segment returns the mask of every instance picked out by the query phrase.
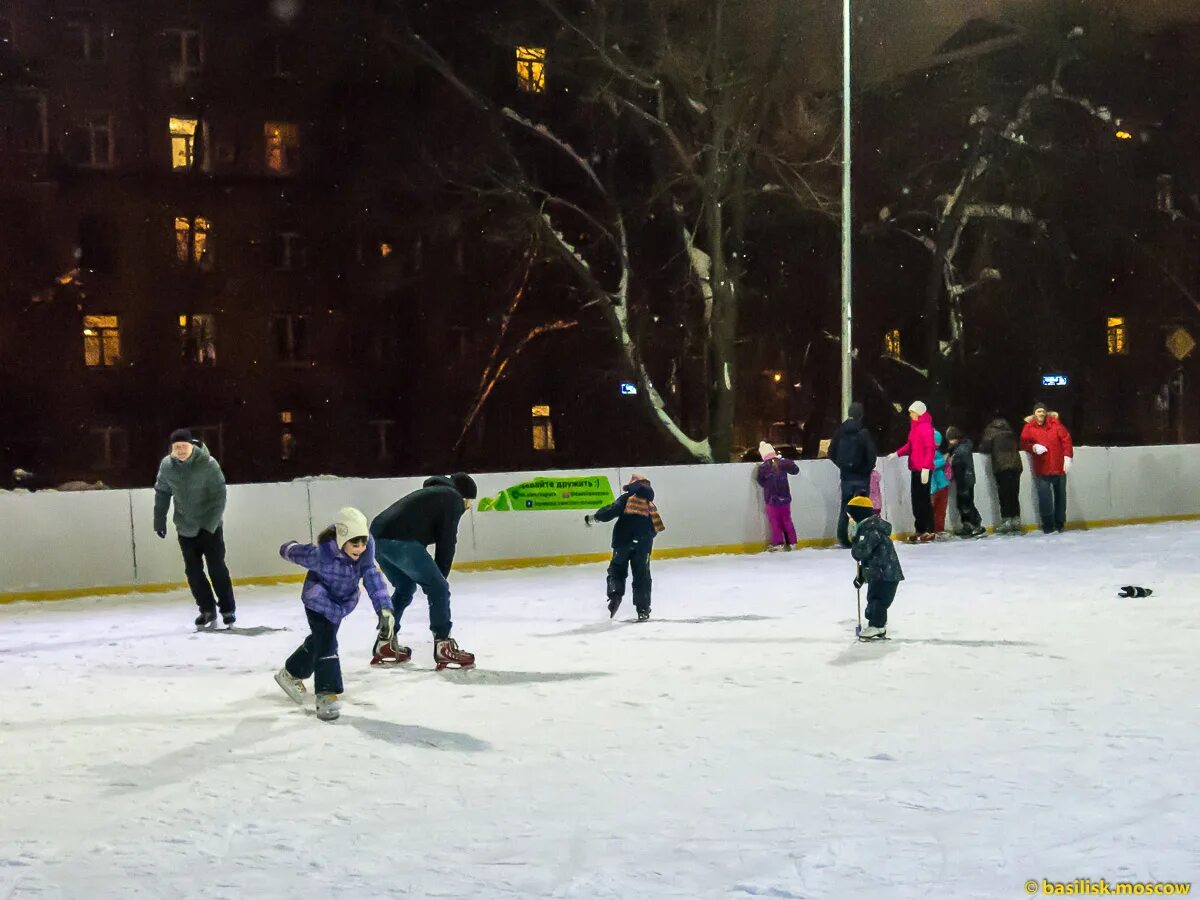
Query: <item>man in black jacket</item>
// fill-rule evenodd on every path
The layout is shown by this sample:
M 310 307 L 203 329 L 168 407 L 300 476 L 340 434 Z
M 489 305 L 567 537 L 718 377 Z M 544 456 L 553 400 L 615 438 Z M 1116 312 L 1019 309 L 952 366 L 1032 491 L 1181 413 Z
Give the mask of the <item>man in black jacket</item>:
M 837 539 L 842 548 L 849 548 L 851 543 L 848 537 L 848 518 L 845 512 L 847 503 L 855 496 L 869 494 L 871 474 L 875 468 L 878 454 L 872 435 L 863 425 L 864 406 L 856 401 L 849 406 L 849 417 L 837 430 L 829 446 L 828 457 L 840 470 L 841 499 L 837 529 Z
M 375 541 L 377 562 L 393 588 L 394 622 L 381 612 L 379 637 L 372 662 L 402 662 L 411 657 L 411 650 L 395 643 L 394 632 L 404 611 L 411 604 L 418 584 L 426 594 L 430 612 L 430 626 L 434 639 L 434 659 L 439 670 L 447 667 L 468 668 L 474 667 L 475 655 L 461 650 L 450 636 L 452 627 L 448 579 L 454 559 L 459 521 L 477 495 L 477 487 L 468 474 L 456 473 L 448 478 L 437 476 L 427 479 L 422 488 L 401 499 L 377 516 L 370 525 L 370 532 Z M 435 545 L 433 558 L 426 548 Z

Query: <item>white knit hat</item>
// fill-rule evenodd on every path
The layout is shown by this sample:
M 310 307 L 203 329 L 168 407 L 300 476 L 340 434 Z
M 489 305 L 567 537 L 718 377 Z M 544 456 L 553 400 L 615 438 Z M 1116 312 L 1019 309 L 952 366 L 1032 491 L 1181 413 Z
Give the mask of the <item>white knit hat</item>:
M 758 450 L 761 457 L 764 461 L 774 458 L 778 456 L 777 452 L 772 445 L 764 441 L 761 441 Z
M 923 415 L 927 412 L 927 406 L 923 401 L 917 400 L 909 406 L 909 411 L 917 414 L 918 416 Z
M 339 548 L 351 539 L 368 536 L 369 530 L 368 523 L 364 514 L 353 507 L 344 507 L 338 511 L 334 521 L 337 544 Z

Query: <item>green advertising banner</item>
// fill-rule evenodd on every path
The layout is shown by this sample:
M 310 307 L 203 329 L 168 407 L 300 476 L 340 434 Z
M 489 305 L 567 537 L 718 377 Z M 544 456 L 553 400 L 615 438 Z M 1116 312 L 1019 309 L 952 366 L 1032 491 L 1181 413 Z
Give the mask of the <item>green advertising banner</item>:
M 483 497 L 478 501 L 477 508 L 479 512 L 506 511 L 595 510 L 615 500 L 608 476 L 595 476 L 561 477 L 541 477 L 515 485 L 502 491 L 496 498 Z

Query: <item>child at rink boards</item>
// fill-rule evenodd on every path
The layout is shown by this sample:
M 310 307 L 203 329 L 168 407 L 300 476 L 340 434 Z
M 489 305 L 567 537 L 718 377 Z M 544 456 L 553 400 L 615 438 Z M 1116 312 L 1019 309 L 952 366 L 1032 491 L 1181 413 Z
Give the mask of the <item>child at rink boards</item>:
M 616 519 L 611 544 L 613 552 L 607 575 L 607 593 L 610 618 L 614 617 L 623 599 L 629 568 L 633 570 L 633 598 L 639 623 L 649 619 L 651 607 L 651 588 L 650 559 L 654 537 L 665 528 L 654 502 L 654 492 L 649 480 L 635 472 L 623 489 L 623 494 L 611 504 L 584 518 L 589 527 L 594 521 L 607 522 Z
M 757 480 L 763 490 L 770 535 L 769 551 L 791 550 L 797 539 L 791 512 L 791 494 L 787 476 L 799 474 L 797 462 L 781 457 L 773 446 L 764 441 L 759 444 L 759 451 L 762 461 L 756 472 Z
M 876 513 L 869 498 L 859 496 L 851 499 L 847 504 L 846 511 L 851 520 L 852 541 L 851 552 L 858 565 L 858 573 L 853 583 L 858 590 L 864 583 L 868 585 L 866 616 L 869 623 L 859 631 L 859 640 L 873 640 L 885 638 L 888 610 L 894 599 L 900 582 L 904 577 L 891 536 L 893 526 Z
M 367 519 L 359 510 L 347 507 L 339 510 L 333 524 L 319 534 L 316 544 L 286 543 L 279 549 L 282 557 L 308 570 L 301 595 L 311 632 L 275 676 L 276 683 L 297 703 L 303 704 L 306 691 L 303 680 L 314 675 L 317 717 L 328 722 L 337 719 L 340 714 L 338 695 L 344 691 L 338 654 L 337 633 L 342 620 L 353 611 L 358 602 L 360 581 L 365 584 L 379 618 L 381 634 L 386 631 L 389 639 L 394 635 L 394 620 L 389 591 L 375 562 L 373 539 L 369 536 Z

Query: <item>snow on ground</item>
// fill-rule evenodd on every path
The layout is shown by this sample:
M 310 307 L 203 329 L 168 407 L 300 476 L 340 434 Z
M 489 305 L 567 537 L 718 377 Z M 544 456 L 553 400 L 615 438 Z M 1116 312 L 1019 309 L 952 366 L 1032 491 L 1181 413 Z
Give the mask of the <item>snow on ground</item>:
M 306 632 L 297 586 L 241 589 L 238 633 L 194 634 L 186 593 L 0 606 L 0 784 L 0 898 L 481 898 L 1018 897 L 1027 879 L 1189 880 L 1197 872 L 1200 762 L 1195 659 L 1200 524 L 1169 525 L 900 548 L 908 579 L 895 602 L 889 643 L 856 644 L 852 561 L 839 550 L 654 562 L 655 621 L 638 626 L 627 608 L 610 624 L 604 607 L 602 566 L 454 576 L 456 635 L 481 661 L 476 673 L 435 674 L 421 597 L 403 625 L 416 662 L 406 670 L 372 671 L 367 664 L 375 619 L 365 599 L 341 631 L 347 693 L 342 721 L 324 724 L 291 704 L 270 677 Z M 1145 601 L 1116 598 L 1117 587 L 1131 582 L 1156 588 Z

